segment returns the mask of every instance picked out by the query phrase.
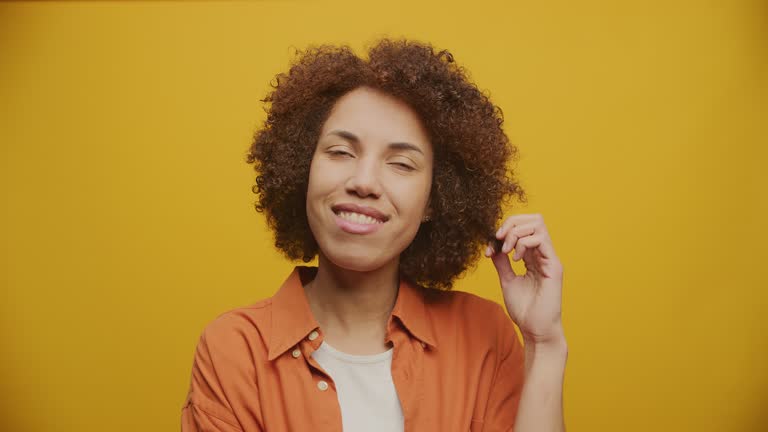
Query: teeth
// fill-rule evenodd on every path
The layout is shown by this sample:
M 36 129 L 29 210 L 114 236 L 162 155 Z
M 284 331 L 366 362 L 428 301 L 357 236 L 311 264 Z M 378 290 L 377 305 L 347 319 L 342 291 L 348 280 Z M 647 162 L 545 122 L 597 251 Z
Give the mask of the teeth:
M 359 224 L 378 224 L 382 222 L 369 216 L 357 213 L 351 212 L 340 212 L 339 216 L 346 220 Z

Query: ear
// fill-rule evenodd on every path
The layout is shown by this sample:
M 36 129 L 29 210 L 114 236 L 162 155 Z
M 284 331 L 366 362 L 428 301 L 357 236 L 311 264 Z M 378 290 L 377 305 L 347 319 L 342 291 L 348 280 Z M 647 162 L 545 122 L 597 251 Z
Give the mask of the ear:
M 433 213 L 433 211 L 431 205 L 431 194 L 430 196 L 427 203 L 426 208 L 424 212 L 424 218 L 428 220 L 432 219 Z

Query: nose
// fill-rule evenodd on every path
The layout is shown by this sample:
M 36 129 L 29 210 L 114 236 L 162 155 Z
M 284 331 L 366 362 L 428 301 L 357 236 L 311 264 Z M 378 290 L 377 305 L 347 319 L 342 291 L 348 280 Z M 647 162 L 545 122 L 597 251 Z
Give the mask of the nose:
M 381 185 L 379 181 L 379 175 L 376 163 L 372 158 L 365 160 L 361 158 L 355 166 L 354 170 L 349 177 L 345 185 L 348 193 L 355 194 L 362 198 L 371 196 L 378 198 L 381 194 Z

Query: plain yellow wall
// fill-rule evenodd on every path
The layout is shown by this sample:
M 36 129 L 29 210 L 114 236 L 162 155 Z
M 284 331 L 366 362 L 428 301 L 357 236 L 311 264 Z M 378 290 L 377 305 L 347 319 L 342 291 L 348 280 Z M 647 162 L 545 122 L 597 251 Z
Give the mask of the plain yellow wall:
M 243 158 L 253 133 L 265 116 L 260 102 L 273 76 L 286 69 L 293 49 L 312 43 L 348 43 L 358 50 L 382 35 L 413 37 L 448 49 L 505 112 L 507 132 L 522 151 L 518 169 L 531 202 L 508 212 L 543 213 L 565 268 L 564 318 L 570 350 L 564 391 L 568 431 L 768 431 L 768 284 L 766 280 L 766 161 L 768 105 L 768 5 L 765 1 L 549 2 L 420 2 L 298 1 L 240 2 L 41 2 L 0 4 L 0 141 L 2 149 L 2 255 L 0 429 L 10 431 L 178 431 L 180 411 L 188 386 L 193 352 L 202 328 L 218 314 L 272 294 L 294 265 L 276 254 L 263 219 L 253 208 L 253 171 Z M 456 286 L 501 302 L 497 277 L 490 262 L 483 261 Z

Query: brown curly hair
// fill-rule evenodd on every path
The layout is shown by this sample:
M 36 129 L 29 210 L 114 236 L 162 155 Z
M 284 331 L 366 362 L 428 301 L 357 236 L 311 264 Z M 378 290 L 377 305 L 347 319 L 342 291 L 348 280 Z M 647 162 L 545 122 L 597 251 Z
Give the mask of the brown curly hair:
M 431 196 L 432 220 L 421 225 L 415 238 L 399 257 L 401 274 L 424 287 L 450 290 L 454 280 L 476 263 L 502 215 L 502 206 L 513 194 L 521 202 L 527 202 L 527 198 L 507 162 L 517 159 L 518 153 L 502 129 L 503 112 L 469 80 L 467 71 L 455 63 L 452 54 L 446 50 L 436 51 L 430 43 L 383 38 L 369 49 L 367 61 L 355 55 L 349 46 L 318 45 L 298 52 L 287 74 L 278 74 L 272 90 L 263 100 L 267 116 L 262 128 L 255 133 L 245 160 L 257 171 L 256 184 L 251 188 L 259 198 L 255 205 L 257 211 L 266 214 L 267 223 L 275 235 L 275 245 L 288 259 L 309 262 L 318 254 L 318 247 L 306 217 L 306 198 L 310 165 L 322 126 L 338 98 L 357 87 L 366 86 L 383 91 L 402 100 L 417 112 L 427 131 L 434 150 L 434 163 Z

